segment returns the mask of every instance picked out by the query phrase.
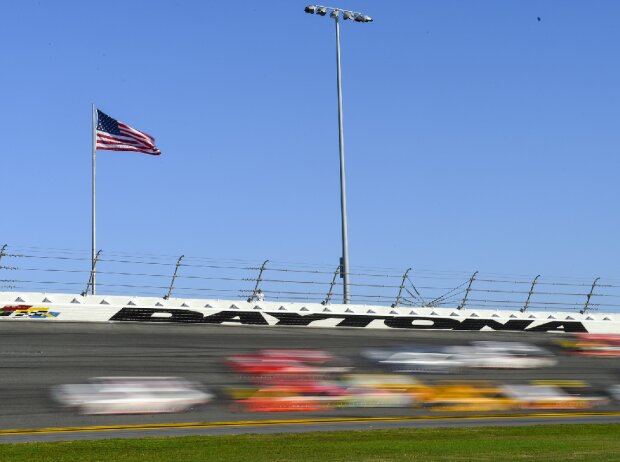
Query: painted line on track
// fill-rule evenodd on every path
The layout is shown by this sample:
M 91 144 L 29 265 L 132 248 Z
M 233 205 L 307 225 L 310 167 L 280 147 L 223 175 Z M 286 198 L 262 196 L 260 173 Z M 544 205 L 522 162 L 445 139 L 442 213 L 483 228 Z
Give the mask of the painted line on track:
M 26 429 L 8 429 L 0 430 L 0 436 L 40 434 L 78 433 L 109 431 L 134 431 L 176 429 L 204 429 L 222 427 L 248 427 L 337 423 L 359 423 L 411 421 L 472 420 L 512 419 L 535 418 L 563 418 L 620 416 L 620 412 L 575 412 L 571 413 L 547 413 L 525 414 L 497 414 L 441 416 L 409 416 L 387 417 L 357 417 L 294 419 L 264 420 L 238 421 L 208 422 L 166 423 L 158 424 L 140 424 L 122 425 L 36 428 Z

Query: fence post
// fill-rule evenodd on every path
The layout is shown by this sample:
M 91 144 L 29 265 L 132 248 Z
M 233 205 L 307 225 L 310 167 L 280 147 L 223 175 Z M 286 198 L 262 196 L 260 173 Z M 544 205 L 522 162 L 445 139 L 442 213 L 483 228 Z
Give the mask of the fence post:
M 460 306 L 456 308 L 460 310 L 464 308 L 466 304 L 471 287 L 474 281 L 476 276 L 478 273 L 478 271 L 475 271 L 471 277 L 469 281 L 468 286 L 466 290 L 465 295 L 462 302 Z
M 591 289 L 587 296 L 586 302 L 583 309 L 579 313 L 583 314 L 587 313 L 589 306 L 591 298 L 594 294 L 593 293 L 596 285 L 600 278 L 601 277 L 597 277 L 594 281 L 591 287 Z
M 255 300 L 258 292 L 260 283 L 262 280 L 262 275 L 266 268 L 266 264 L 270 261 L 269 260 L 265 260 L 261 266 L 260 269 L 259 273 L 252 295 L 248 300 L 249 303 L 253 300 Z
M 540 276 L 540 274 L 536 276 L 532 282 L 532 284 L 526 301 L 524 307 L 519 311 L 523 312 L 526 312 L 529 306 L 530 300 L 534 290 L 536 284 L 538 279 Z
M 184 257 L 184 255 L 181 255 L 178 259 L 176 265 L 167 294 L 163 297 L 167 301 L 171 296 L 175 280 L 176 279 L 178 270 L 182 260 Z
M 85 297 L 88 293 L 89 289 L 93 283 L 94 276 L 98 259 L 102 251 L 103 250 L 98 250 L 94 259 L 89 278 L 87 285 L 83 292 L 80 294 Z M 93 285 L 93 295 L 95 294 L 94 287 Z
M 3 256 L 6 255 L 4 252 L 7 247 L 7 244 L 4 244 L 0 250 L 0 261 L 1 261 Z
M 409 271 L 413 268 L 408 268 L 403 275 L 399 289 L 398 294 L 395 301 L 391 306 L 393 308 L 397 307 L 399 305 L 401 298 L 402 292 L 404 288 L 405 281 L 407 278 Z
M 340 264 L 336 269 L 333 276 L 328 292 L 325 299 L 321 302 L 322 305 L 326 305 L 330 303 L 331 298 L 333 294 L 333 289 L 335 285 L 337 277 L 340 274 L 341 266 Z

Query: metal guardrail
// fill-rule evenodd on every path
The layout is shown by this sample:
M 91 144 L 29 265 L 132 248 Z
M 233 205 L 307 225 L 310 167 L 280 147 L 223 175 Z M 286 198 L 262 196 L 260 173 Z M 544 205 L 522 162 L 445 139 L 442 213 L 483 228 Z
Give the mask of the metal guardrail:
M 255 299 L 259 296 L 271 301 L 310 302 L 328 304 L 342 297 L 342 286 L 337 276 L 340 268 L 273 261 L 258 262 L 186 256 L 142 255 L 102 250 L 97 260 L 97 290 L 99 294 L 191 298 L 234 299 Z M 530 277 L 478 272 L 435 271 L 412 268 L 400 271 L 392 269 L 351 268 L 351 303 L 372 305 L 452 307 L 456 309 L 503 309 L 517 311 L 571 311 L 584 313 L 589 311 L 620 312 L 620 281 L 598 277 L 586 280 L 538 275 Z M 26 291 L 72 293 L 87 292 L 92 285 L 91 258 L 89 252 L 64 249 L 50 249 L 2 245 L 0 249 L 0 291 Z

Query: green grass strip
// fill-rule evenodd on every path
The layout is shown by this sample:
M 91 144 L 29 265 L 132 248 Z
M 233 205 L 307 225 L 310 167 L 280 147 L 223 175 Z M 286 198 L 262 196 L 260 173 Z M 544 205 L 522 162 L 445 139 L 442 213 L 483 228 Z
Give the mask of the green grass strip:
M 157 461 L 254 461 L 258 462 L 299 461 L 366 461 L 370 462 L 399 461 L 569 461 L 620 461 L 620 424 L 596 424 L 592 425 L 554 425 L 515 427 L 493 427 L 430 429 L 411 429 L 323 432 L 280 434 L 255 434 L 228 436 L 199 436 L 167 438 L 122 439 L 43 443 L 0 444 L 0 462 L 58 461 L 62 462 Z

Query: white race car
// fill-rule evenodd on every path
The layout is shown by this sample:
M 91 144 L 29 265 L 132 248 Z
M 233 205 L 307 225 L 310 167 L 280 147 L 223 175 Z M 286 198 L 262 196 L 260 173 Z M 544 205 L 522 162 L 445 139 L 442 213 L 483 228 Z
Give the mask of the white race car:
M 449 347 L 450 352 L 464 354 L 467 358 L 468 367 L 481 368 L 524 369 L 550 367 L 555 365 L 557 361 L 552 353 L 542 348 L 535 345 L 518 342 L 486 341 L 474 341 L 470 347 Z
M 447 348 L 430 346 L 416 346 L 411 348 L 376 350 L 368 350 L 362 353 L 366 357 L 376 361 L 380 364 L 388 367 L 396 372 L 448 373 L 456 371 L 467 366 L 466 357 L 456 350 L 452 351 Z
M 504 395 L 509 398 L 515 401 L 520 408 L 527 409 L 588 409 L 597 406 L 607 404 L 608 399 L 602 396 L 590 396 L 576 395 L 568 393 L 559 387 L 547 385 L 505 385 L 501 387 Z
M 212 398 L 211 394 L 201 391 L 198 384 L 174 377 L 97 377 L 92 379 L 86 384 L 68 384 L 56 386 L 52 390 L 52 398 L 65 406 L 78 409 L 82 414 L 128 414 L 151 413 L 166 413 L 183 412 L 194 406 L 208 402 Z

